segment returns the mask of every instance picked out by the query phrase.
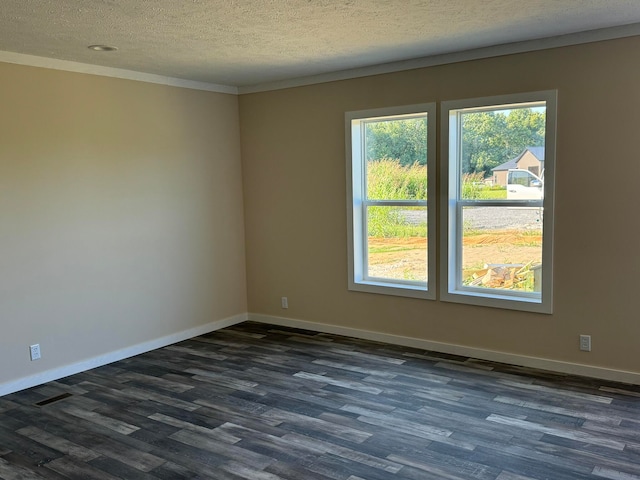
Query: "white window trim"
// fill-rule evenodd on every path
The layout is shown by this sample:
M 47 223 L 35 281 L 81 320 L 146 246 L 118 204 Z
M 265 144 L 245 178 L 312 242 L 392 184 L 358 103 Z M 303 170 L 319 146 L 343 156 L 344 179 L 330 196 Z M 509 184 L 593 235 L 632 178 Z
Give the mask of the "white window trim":
M 543 91 L 441 102 L 441 148 L 440 217 L 441 224 L 440 235 L 440 297 L 443 301 L 499 308 L 551 314 L 553 306 L 553 228 L 555 173 L 557 90 Z M 457 155 L 456 151 L 450 149 L 452 129 L 457 128 L 450 112 L 454 110 L 546 101 L 545 154 L 545 192 L 543 201 L 512 201 L 527 206 L 544 206 L 543 220 L 542 287 L 540 295 L 495 291 L 457 285 L 458 280 L 456 272 L 461 258 L 461 244 L 458 240 L 458 232 L 462 230 L 460 210 L 465 203 L 457 198 L 457 172 L 450 172 L 450 155 Z M 505 206 L 505 202 L 495 201 L 481 201 L 482 206 Z M 473 205 L 478 205 L 479 201 L 474 201 Z
M 427 103 L 416 105 L 382 108 L 349 112 L 345 113 L 345 133 L 347 173 L 347 221 L 348 243 L 348 289 L 354 291 L 391 295 L 415 298 L 436 299 L 436 192 L 436 103 Z M 364 213 L 366 205 L 395 206 L 399 205 L 416 206 L 425 206 L 425 201 L 368 201 L 364 198 L 365 186 L 363 140 L 361 133 L 361 125 L 357 120 L 369 120 L 379 117 L 413 115 L 427 112 L 427 202 L 427 254 L 428 268 L 426 285 L 387 279 L 367 278 L 366 232 L 367 228 Z

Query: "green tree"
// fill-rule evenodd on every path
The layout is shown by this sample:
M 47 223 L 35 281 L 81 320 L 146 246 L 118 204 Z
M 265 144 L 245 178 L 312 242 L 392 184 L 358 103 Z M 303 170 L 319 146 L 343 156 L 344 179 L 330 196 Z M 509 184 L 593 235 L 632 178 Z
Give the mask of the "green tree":
M 388 159 L 398 160 L 401 166 L 408 166 L 416 164 L 424 166 L 427 162 L 427 119 L 420 119 L 391 120 L 368 123 L 366 129 L 366 161 Z
M 504 133 L 506 126 L 506 118 L 502 113 L 496 112 L 473 112 L 462 115 L 462 168 L 464 173 L 488 172 L 492 168 L 507 161 L 506 144 Z
M 506 144 L 509 158 L 513 158 L 523 151 L 527 146 L 543 146 L 545 138 L 545 113 L 527 108 L 513 109 L 506 118 Z
M 491 173 L 491 169 L 516 157 L 528 146 L 543 146 L 545 134 L 545 113 L 539 109 L 525 108 L 517 108 L 508 110 L 488 112 L 472 112 L 464 113 L 462 117 L 462 165 L 463 173 L 472 174 L 481 172 L 488 177 Z

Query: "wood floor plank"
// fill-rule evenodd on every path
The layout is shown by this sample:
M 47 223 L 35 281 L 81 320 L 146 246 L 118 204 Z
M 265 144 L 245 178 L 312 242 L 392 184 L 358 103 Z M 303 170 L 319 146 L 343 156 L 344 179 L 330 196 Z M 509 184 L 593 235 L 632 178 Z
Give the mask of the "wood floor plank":
M 158 467 L 152 471 L 153 477 L 162 480 L 188 480 L 203 477 L 199 477 L 197 473 L 190 471 L 189 469 L 170 461 L 166 461 L 163 465 Z
M 101 455 L 90 449 L 76 444 L 64 438 L 48 433 L 35 426 L 30 426 L 15 431 L 20 434 L 46 446 L 77 459 L 85 462 L 95 459 Z
M 598 445 L 616 450 L 624 450 L 626 444 L 620 441 L 592 434 L 582 431 L 577 431 L 573 429 L 557 428 L 549 427 L 533 422 L 492 414 L 486 419 L 489 421 L 506 425 L 543 433 L 554 436 L 571 439 L 591 444 Z
M 33 470 L 16 464 L 17 463 L 11 463 L 3 458 L 0 458 L 0 477 L 4 480 L 42 480 L 46 478 Z
M 594 467 L 593 474 L 600 477 L 612 480 L 640 480 L 640 475 L 633 474 L 619 471 L 607 468 L 599 467 Z
M 209 451 L 228 460 L 243 462 L 253 468 L 262 469 L 274 462 L 276 460 L 267 456 L 234 445 L 226 442 L 220 441 L 208 435 L 189 430 L 180 430 L 169 437 L 169 438 L 190 446 Z
M 322 433 L 334 437 L 343 439 L 350 442 L 361 443 L 371 436 L 372 434 L 365 431 L 342 426 L 316 418 L 289 411 L 273 408 L 262 414 L 262 417 L 278 421 L 290 427 L 294 427 L 294 430 L 305 432 L 310 435 L 317 433 Z
M 94 467 L 87 463 L 78 461 L 69 457 L 64 457 L 54 460 L 46 465 L 47 469 L 58 473 L 69 479 L 76 480 L 115 480 L 122 477 L 116 476 Z
M 139 429 L 139 427 L 109 417 L 95 412 L 85 410 L 71 406 L 61 408 L 62 411 L 70 415 L 96 424 L 110 429 L 118 433 L 125 435 L 129 435 Z

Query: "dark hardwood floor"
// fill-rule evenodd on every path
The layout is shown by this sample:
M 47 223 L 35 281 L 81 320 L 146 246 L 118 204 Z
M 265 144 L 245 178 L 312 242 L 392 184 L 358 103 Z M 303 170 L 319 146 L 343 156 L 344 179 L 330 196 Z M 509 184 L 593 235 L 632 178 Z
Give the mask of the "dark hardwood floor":
M 220 479 L 373 480 L 462 479 L 491 480 L 640 479 L 640 388 L 329 335 L 258 324 L 249 322 L 0 398 L 0 478 L 7 480 L 49 479 Z

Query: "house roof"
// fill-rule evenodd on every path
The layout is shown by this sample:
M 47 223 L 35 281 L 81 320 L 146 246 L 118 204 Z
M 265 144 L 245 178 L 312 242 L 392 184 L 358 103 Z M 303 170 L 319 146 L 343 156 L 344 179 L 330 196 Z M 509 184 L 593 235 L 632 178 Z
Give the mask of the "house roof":
M 492 169 L 492 171 L 503 171 L 511 169 L 516 169 L 519 161 L 528 151 L 535 156 L 543 164 L 545 157 L 545 150 L 543 146 L 538 146 L 536 147 L 527 147 L 516 157 Z

